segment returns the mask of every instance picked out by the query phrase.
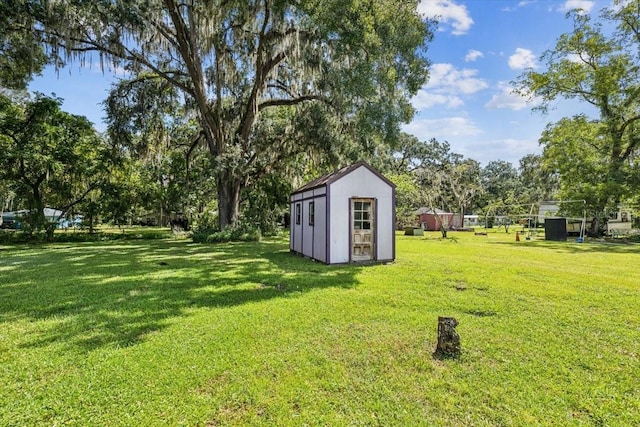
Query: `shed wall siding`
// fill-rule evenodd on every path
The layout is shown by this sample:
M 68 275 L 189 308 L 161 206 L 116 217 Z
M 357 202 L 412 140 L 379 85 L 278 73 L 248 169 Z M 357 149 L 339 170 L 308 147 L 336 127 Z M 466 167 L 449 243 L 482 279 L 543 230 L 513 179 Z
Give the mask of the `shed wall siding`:
M 326 187 L 321 187 L 292 195 L 290 205 L 291 224 L 290 227 L 290 250 L 311 258 L 326 262 Z M 315 203 L 314 210 L 314 225 L 309 224 L 310 204 Z M 299 203 L 300 207 L 300 223 L 297 224 L 296 207 Z
M 313 258 L 314 238 L 315 227 L 309 225 L 310 203 L 314 201 L 314 199 L 308 199 L 303 202 L 303 210 L 304 214 L 302 216 L 302 230 L 303 238 L 302 253 L 306 256 Z
M 320 197 L 315 199 L 315 219 L 313 237 L 314 235 L 313 244 L 313 258 L 326 263 L 326 197 Z
M 299 225 L 296 221 L 296 205 L 300 204 L 302 210 L 302 202 L 296 200 L 291 203 L 291 220 L 290 231 L 291 235 L 290 244 L 290 249 L 296 252 L 302 253 L 303 234 L 302 233 L 302 220 Z M 301 211 L 301 216 L 303 213 Z
M 290 235 L 289 240 L 289 244 L 290 252 L 294 250 L 295 241 L 294 224 L 293 214 L 294 206 L 292 202 L 290 202 L 290 220 L 289 229 Z

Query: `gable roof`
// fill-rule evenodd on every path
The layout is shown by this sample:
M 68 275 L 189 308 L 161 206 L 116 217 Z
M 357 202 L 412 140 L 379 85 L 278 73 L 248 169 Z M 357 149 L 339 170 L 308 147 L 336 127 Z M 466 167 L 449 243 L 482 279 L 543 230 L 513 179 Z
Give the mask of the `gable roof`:
M 422 207 L 415 211 L 416 216 L 417 215 L 428 214 L 435 214 L 439 215 L 444 214 L 454 214 L 437 208 L 435 210 L 431 208 L 427 207 Z
M 317 188 L 326 186 L 342 178 L 358 168 L 363 166 L 365 167 L 391 187 L 395 188 L 395 184 L 390 181 L 379 172 L 363 161 L 358 161 L 358 162 L 322 176 L 316 179 L 293 191 L 291 194 L 295 194 Z

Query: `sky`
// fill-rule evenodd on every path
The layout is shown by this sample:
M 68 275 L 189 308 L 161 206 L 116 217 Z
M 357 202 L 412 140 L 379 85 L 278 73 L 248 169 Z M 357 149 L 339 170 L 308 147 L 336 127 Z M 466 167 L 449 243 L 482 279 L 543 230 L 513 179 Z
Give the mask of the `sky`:
M 511 83 L 526 70 L 532 68 L 540 73 L 545 70 L 541 57 L 544 52 L 554 47 L 559 36 L 572 30 L 572 21 L 565 18 L 569 10 L 580 8 L 586 13 L 595 14 L 610 4 L 609 0 L 422 0 L 419 9 L 421 13 L 439 21 L 433 42 L 428 46 L 427 55 L 431 62 L 430 79 L 411 102 L 417 112 L 414 120 L 402 129 L 422 140 L 436 139 L 449 142 L 453 151 L 480 162 L 484 167 L 491 160 L 505 160 L 517 166 L 521 158 L 530 153 L 540 154 L 542 150 L 537 141 L 548 123 L 579 113 L 592 114 L 591 107 L 575 102 L 555 102 L 555 109 L 546 115 L 531 110 L 535 104 L 528 104 L 525 99 L 512 93 Z
M 610 0 L 421 0 L 418 11 L 425 17 L 436 18 L 439 22 L 432 42 L 427 45 L 426 55 L 431 63 L 429 80 L 412 100 L 416 115 L 411 123 L 403 125 L 403 130 L 425 141 L 435 138 L 449 143 L 453 152 L 478 161 L 484 166 L 492 160 L 505 160 L 517 167 L 519 159 L 528 154 L 542 152 L 537 140 L 547 124 L 578 113 L 591 113 L 588 106 L 575 102 L 558 102 L 548 115 L 532 111 L 532 105 L 513 93 L 510 83 L 529 68 L 545 71 L 540 57 L 547 50 L 552 49 L 561 34 L 571 31 L 572 22 L 566 19 L 567 11 L 577 8 L 596 16 L 602 8 L 610 5 Z M 63 109 L 68 112 L 85 116 L 94 123 L 99 131 L 105 130 L 101 102 L 106 98 L 110 85 L 119 76 L 111 70 L 102 70 L 98 64 L 74 65 L 57 73 L 50 67 L 32 81 L 29 89 L 49 95 L 53 93 L 64 100 Z

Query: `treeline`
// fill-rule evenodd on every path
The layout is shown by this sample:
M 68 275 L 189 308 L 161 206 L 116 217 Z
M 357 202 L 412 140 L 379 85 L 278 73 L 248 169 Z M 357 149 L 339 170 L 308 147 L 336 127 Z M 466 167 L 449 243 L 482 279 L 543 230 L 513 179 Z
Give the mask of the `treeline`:
M 218 227 L 216 182 L 212 176 L 211 158 L 206 148 L 198 144 L 199 130 L 196 122 L 172 116 L 171 126 L 163 126 L 163 132 L 113 137 L 113 133 L 99 134 L 85 118 L 61 111 L 61 99 L 36 94 L 29 98 L 13 99 L 6 95 L 0 96 L 0 200 L 2 210 L 25 210 L 24 232 L 53 231 L 54 225 L 43 216 L 45 206 L 60 210 L 59 216 L 70 218 L 82 215 L 84 226 L 91 230 L 98 222 L 119 225 L 176 225 L 214 228 Z M 296 187 L 324 173 L 348 163 L 364 159 L 388 176 L 397 186 L 397 212 L 401 222 L 414 223 L 416 209 L 425 206 L 466 213 L 478 213 L 490 206 L 498 207 L 497 214 L 517 203 L 532 203 L 551 198 L 557 190 L 557 176 L 543 168 L 541 156 L 529 155 L 522 158 L 518 168 L 505 161 L 493 161 L 483 167 L 476 161 L 452 152 L 448 143 L 435 140 L 421 141 L 410 135 L 401 133 L 388 144 L 380 143 L 364 149 L 356 144 L 342 144 L 329 154 L 302 152 L 282 160 L 240 193 L 240 223 L 258 228 L 263 233 L 273 232 L 284 223 L 289 207 L 289 194 Z M 277 139 L 286 125 L 286 117 L 276 118 L 262 129 L 264 139 Z
M 400 132 L 400 125 L 413 119 L 411 99 L 428 80 L 430 62 L 425 55 L 437 24 L 419 15 L 416 2 L 342 0 L 287 2 L 232 0 L 214 4 L 206 1 L 67 1 L 15 0 L 0 2 L 0 199 L 3 208 L 28 211 L 26 232 L 53 232 L 42 211 L 48 205 L 72 216 L 81 214 L 90 228 L 99 221 L 116 224 L 147 223 L 188 219 L 221 230 L 243 224 L 272 231 L 286 211 L 288 193 L 297 185 L 345 164 L 363 159 L 390 176 L 398 186 L 400 217 L 408 219 L 415 206 L 443 207 L 456 212 L 473 212 L 554 198 L 584 200 L 590 215 L 592 235 L 604 230 L 608 212 L 620 203 L 638 204 L 640 183 L 640 3 L 617 0 L 597 17 L 574 10 L 566 16 L 574 23 L 574 31 L 559 36 L 556 46 L 544 54 L 545 71 L 528 70 L 512 84 L 517 92 L 532 99 L 543 112 L 562 99 L 577 100 L 596 107 L 598 117 L 574 116 L 549 124 L 539 139 L 544 151 L 540 157 L 524 153 L 519 166 L 497 161 L 482 166 L 451 151 L 447 141 L 419 141 Z M 104 102 L 107 131 L 99 135 L 84 118 L 60 111 L 60 99 L 23 92 L 32 76 L 48 65 L 60 69 L 72 63 L 92 64 L 124 70 L 126 77 L 115 84 Z M 564 206 L 567 215 L 579 216 L 574 207 Z

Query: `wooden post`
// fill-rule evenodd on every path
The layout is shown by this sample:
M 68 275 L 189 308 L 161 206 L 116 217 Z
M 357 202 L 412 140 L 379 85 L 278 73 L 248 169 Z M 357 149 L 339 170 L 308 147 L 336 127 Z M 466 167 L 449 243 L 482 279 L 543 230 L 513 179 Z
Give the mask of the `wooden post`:
M 439 358 L 455 358 L 459 357 L 461 352 L 460 337 L 454 328 L 459 324 L 455 318 L 451 317 L 438 317 L 438 340 L 436 349 L 434 353 L 434 357 Z

